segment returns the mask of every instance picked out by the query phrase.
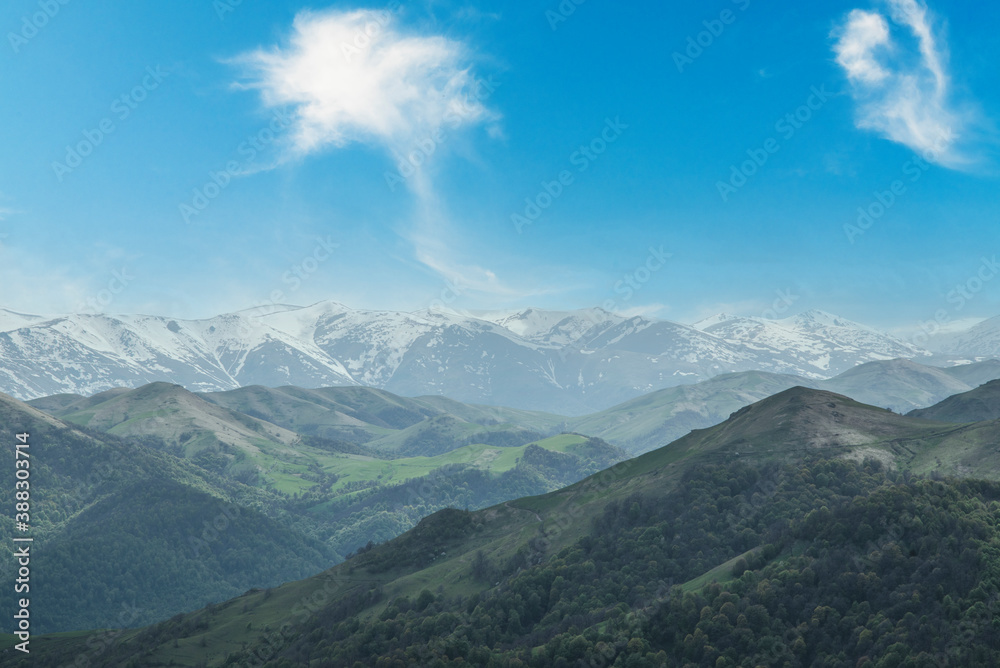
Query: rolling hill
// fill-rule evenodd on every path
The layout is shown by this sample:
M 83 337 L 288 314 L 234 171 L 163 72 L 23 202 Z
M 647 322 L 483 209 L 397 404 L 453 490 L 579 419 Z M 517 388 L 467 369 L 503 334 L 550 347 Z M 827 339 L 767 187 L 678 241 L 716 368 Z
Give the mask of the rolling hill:
M 932 406 L 910 412 L 910 416 L 925 419 L 961 423 L 966 423 L 995 420 L 1000 419 L 1000 380 L 992 380 L 970 391 L 951 396 Z
M 738 409 L 784 390 L 808 382 L 799 377 L 758 372 L 743 372 L 721 375 L 704 382 L 660 390 L 589 416 L 569 420 L 568 424 L 575 431 L 601 437 L 635 454 L 640 454 L 667 444 L 695 429 L 708 427 L 718 423 Z
M 6 433 L 26 431 L 31 434 L 31 511 L 38 590 L 32 598 L 41 631 L 115 624 L 123 604 L 139 608 L 131 624 L 144 623 L 239 593 L 249 587 L 280 583 L 337 562 L 336 554 L 320 541 L 310 537 L 301 520 L 290 524 L 276 506 L 281 500 L 273 494 L 224 479 L 188 462 L 159 451 L 134 438 L 126 439 L 76 427 L 0 394 L 0 427 Z M 15 576 L 9 538 L 15 533 L 11 515 L 0 520 L 5 555 L 2 576 L 6 588 Z M 224 526 L 198 549 L 205 532 L 217 522 Z M 2 474 L 3 483 L 13 490 L 13 466 Z M 6 599 L 2 604 L 5 613 L 13 601 Z
M 46 556 L 38 560 L 52 589 L 70 592 L 73 603 L 54 611 L 53 599 L 41 596 L 39 609 L 48 619 L 42 630 L 69 630 L 114 622 L 117 597 L 143 611 L 128 623 L 144 623 L 213 601 L 221 601 L 252 586 L 270 586 L 323 569 L 369 543 L 388 540 L 414 526 L 423 517 L 447 506 L 477 508 L 556 489 L 627 458 L 623 451 L 597 439 L 571 434 L 541 439 L 495 425 L 478 428 L 481 433 L 503 440 L 503 434 L 518 434 L 512 441 L 491 445 L 462 432 L 463 443 L 449 441 L 432 456 L 405 454 L 405 446 L 391 456 L 353 444 L 300 434 L 210 402 L 173 384 L 160 383 L 91 398 L 65 397 L 35 401 L 64 416 L 60 419 L 21 402 L 1 397 L 0 428 L 10 432 L 27 428 L 38 440 L 37 496 L 38 538 Z M 100 572 L 102 554 L 128 565 Z M 388 410 L 380 412 L 382 424 L 406 424 L 408 416 L 391 423 Z M 401 447 L 418 433 L 399 430 Z M 9 517 L 0 526 L 8 537 L 13 528 Z M 414 425 L 433 425 L 442 414 Z
M 1000 597 L 1000 577 L 975 551 L 1000 549 L 1000 485 L 946 477 L 953 472 L 1000 480 L 995 445 L 984 443 L 964 470 L 948 468 L 957 445 L 975 440 L 970 434 L 984 426 L 936 423 L 899 415 L 828 392 L 795 387 L 736 411 L 728 420 L 557 491 L 472 512 L 442 509 L 402 536 L 309 579 L 257 592 L 141 630 L 36 640 L 39 665 L 54 665 L 82 652 L 93 665 L 302 665 L 315 660 L 328 665 L 391 664 L 561 665 L 558 661 L 630 661 L 629 665 L 724 665 L 752 656 L 752 664 L 812 665 L 819 660 L 863 665 L 865 654 L 903 660 L 938 655 L 957 665 L 984 665 L 998 654 L 989 641 L 992 602 Z M 941 526 L 955 526 L 952 542 L 940 541 Z M 970 630 L 964 643 L 952 642 L 959 628 Z M 935 473 L 936 481 L 915 477 L 922 470 Z
M 978 362 L 961 363 L 943 368 L 946 373 L 974 388 L 982 384 L 995 379 L 1000 378 L 1000 360 L 994 359 L 988 359 Z
M 967 391 L 971 386 L 944 369 L 924 365 L 905 359 L 896 359 L 862 364 L 830 379 L 818 382 L 815 386 L 851 397 L 861 402 L 886 407 L 900 413 L 905 413 L 916 408 L 929 406 L 949 396 Z
M 898 359 L 866 363 L 827 380 L 809 380 L 796 376 L 753 371 L 723 374 L 702 382 L 676 386 L 631 399 L 606 410 L 580 417 L 568 417 L 541 412 L 464 403 L 439 396 L 408 398 L 373 388 L 343 387 L 307 389 L 290 386 L 278 388 L 255 386 L 224 392 L 198 394 L 200 398 L 219 407 L 253 419 L 259 429 L 261 420 L 297 434 L 325 439 L 324 448 L 378 457 L 434 455 L 477 442 L 501 446 L 520 445 L 567 430 L 597 436 L 636 455 L 659 447 L 691 431 L 715 425 L 737 409 L 795 385 L 825 389 L 902 413 L 931 405 L 951 395 L 973 389 L 967 382 L 1000 374 L 1000 364 L 993 361 L 941 368 Z M 122 388 L 88 398 L 62 394 L 29 402 L 60 417 L 80 413 L 80 419 L 89 419 L 94 406 L 103 399 L 127 401 Z M 231 429 L 234 434 L 247 429 L 237 424 Z M 255 434 L 251 438 L 262 436 L 273 439 L 273 434 Z M 364 446 L 351 450 L 346 443 Z

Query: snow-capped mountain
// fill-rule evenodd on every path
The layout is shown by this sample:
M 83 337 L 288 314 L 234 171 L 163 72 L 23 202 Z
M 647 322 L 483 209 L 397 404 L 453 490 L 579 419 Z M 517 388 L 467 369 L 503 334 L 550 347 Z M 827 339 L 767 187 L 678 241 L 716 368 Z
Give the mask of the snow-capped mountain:
M 775 361 L 780 371 L 810 377 L 830 377 L 864 362 L 906 358 L 928 357 L 930 353 L 906 342 L 858 323 L 818 310 L 812 310 L 788 318 L 778 319 L 717 315 L 695 324 L 695 328 L 726 340 L 738 342 L 754 348 L 782 351 Z
M 496 324 L 526 340 L 551 345 L 571 345 L 579 341 L 596 328 L 604 328 L 618 324 L 627 319 L 597 308 L 574 311 L 550 311 L 530 308 L 519 311 L 471 313 L 475 317 Z
M 996 351 L 1000 349 L 1000 315 L 974 324 L 968 328 L 942 332 L 928 338 L 927 347 L 939 353 L 963 356 L 973 359 L 991 358 L 997 355 Z
M 43 317 L 0 310 L 0 391 L 25 399 L 66 392 L 89 394 L 118 386 L 134 387 L 154 381 L 169 381 L 195 391 L 225 390 L 250 385 L 313 387 L 356 384 L 376 387 L 407 396 L 443 394 L 462 401 L 544 410 L 572 415 L 595 411 L 657 389 L 704 380 L 726 372 L 757 370 L 795 374 L 813 379 L 828 378 L 864 362 L 926 356 L 927 352 L 864 326 L 816 310 L 779 321 L 719 315 L 691 326 L 643 317 L 624 317 L 598 309 L 560 312 L 531 309 L 501 313 L 460 314 L 431 311 L 409 313 L 355 310 L 332 301 L 305 307 L 276 305 L 194 320 L 142 315 L 78 315 Z

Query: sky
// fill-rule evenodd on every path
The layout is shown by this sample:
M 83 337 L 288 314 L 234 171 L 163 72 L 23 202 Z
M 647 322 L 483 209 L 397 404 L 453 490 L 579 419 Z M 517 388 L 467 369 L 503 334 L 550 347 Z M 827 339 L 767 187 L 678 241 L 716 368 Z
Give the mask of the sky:
M 719 312 L 771 318 L 816 308 L 892 331 L 909 331 L 933 320 L 945 326 L 1000 314 L 998 130 L 1000 7 L 993 4 L 906 0 L 788 3 L 735 0 L 614 3 L 598 0 L 463 2 L 444 0 L 358 4 L 209 0 L 148 3 L 7 0 L 0 9 L 0 143 L 0 307 L 29 313 L 110 312 L 201 318 L 269 303 L 306 304 L 329 299 L 360 310 L 571 308 L 593 307 L 690 323 Z

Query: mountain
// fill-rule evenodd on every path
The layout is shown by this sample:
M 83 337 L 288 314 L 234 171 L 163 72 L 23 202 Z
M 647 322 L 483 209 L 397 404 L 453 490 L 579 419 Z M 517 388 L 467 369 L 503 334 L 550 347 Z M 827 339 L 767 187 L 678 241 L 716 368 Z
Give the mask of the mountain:
M 583 417 L 569 420 L 569 427 L 575 431 L 594 435 L 616 444 L 634 454 L 640 454 L 665 445 L 685 435 L 694 429 L 701 429 L 715 425 L 740 408 L 792 387 L 809 382 L 800 377 L 752 371 L 721 375 L 703 382 L 659 390 L 603 411 Z
M 998 660 L 991 607 L 1000 596 L 1000 578 L 988 556 L 1000 548 L 1000 484 L 944 477 L 939 467 L 931 480 L 913 475 L 969 437 L 970 428 L 905 417 L 828 392 L 794 387 L 735 412 L 728 420 L 560 490 L 472 512 L 441 510 L 393 541 L 373 547 L 316 577 L 245 595 L 138 631 L 34 639 L 32 665 L 57 666 L 83 655 L 91 665 L 433 665 L 694 665 L 880 665 L 920 665 L 934 655 L 949 665 L 991 665 Z M 1000 479 L 994 439 L 983 447 L 979 468 L 964 473 Z
M 929 339 L 928 344 L 935 352 L 965 357 L 966 359 L 977 360 L 996 358 L 1000 349 L 1000 315 L 977 323 L 967 328 L 940 334 Z
M 912 411 L 907 415 L 924 419 L 956 423 L 967 423 L 996 420 L 1000 419 L 1000 380 L 993 380 L 967 392 L 951 396 L 936 404 L 927 408 Z
M 51 412 L 64 421 L 124 438 L 151 437 L 160 441 L 167 452 L 192 461 L 205 469 L 251 484 L 257 481 L 258 472 L 266 470 L 279 477 L 287 474 L 288 469 L 306 468 L 317 454 L 297 433 L 265 421 L 216 405 L 177 385 L 159 382 L 122 392 L 109 391 L 81 401 L 77 401 Z M 296 479 L 283 481 L 294 485 Z
M 904 469 L 923 475 L 944 475 L 1000 480 L 1000 421 L 959 425 L 906 416 L 861 403 L 829 391 L 795 387 L 736 411 L 728 420 L 711 428 L 695 431 L 663 448 L 635 459 L 636 467 L 653 465 L 668 456 L 672 466 L 679 461 L 709 457 L 726 459 L 750 457 L 790 461 L 816 452 L 858 460 L 873 458 L 887 466 Z
M 136 438 L 125 439 L 75 427 L 16 400 L 0 395 L 0 429 L 7 434 L 29 432 L 31 534 L 36 557 L 32 559 L 31 603 L 37 631 L 120 625 L 122 607 L 135 611 L 128 624 L 143 624 L 235 595 L 249 587 L 274 585 L 324 569 L 338 560 L 333 551 L 307 533 L 301 521 L 290 522 L 275 507 L 281 500 L 272 493 L 226 480 L 195 465 L 162 452 Z M 12 514 L 0 520 L 3 560 L 0 581 L 11 590 L 16 575 L 10 540 L 15 534 Z M 0 483 L 14 490 L 14 466 L 0 475 Z M 11 598 L 0 602 L 0 613 L 13 614 Z
M 476 442 L 489 443 L 491 435 L 508 427 L 518 430 L 530 430 L 535 436 L 513 437 L 521 445 L 537 438 L 537 433 L 553 434 L 566 419 L 539 412 L 465 404 L 442 396 L 432 397 L 404 398 L 383 390 L 361 387 L 340 387 L 307 389 L 290 386 L 275 388 L 253 386 L 230 391 L 201 394 L 205 400 L 304 434 L 371 445 L 377 449 L 399 450 L 399 443 L 427 429 L 434 418 L 446 418 L 461 426 L 456 438 L 442 435 L 432 447 L 438 451 L 466 444 L 469 438 L 482 438 Z M 409 448 L 410 454 L 428 454 Z
M 50 598 L 40 597 L 47 630 L 73 630 L 93 622 L 111 624 L 120 605 L 99 592 L 102 587 L 144 611 L 128 624 L 144 623 L 213 601 L 220 601 L 252 586 L 269 586 L 325 568 L 369 543 L 387 541 L 414 526 L 423 517 L 448 506 L 478 508 L 559 488 L 628 458 L 626 452 L 603 441 L 574 433 L 545 438 L 523 427 L 490 420 L 499 412 L 432 397 L 425 404 L 358 387 L 311 391 L 246 388 L 226 395 L 229 402 L 259 406 L 302 425 L 321 412 L 318 401 L 341 407 L 339 415 L 367 428 L 372 440 L 366 445 L 304 434 L 214 403 L 177 385 L 154 383 L 133 390 L 109 391 L 89 398 L 64 395 L 36 400 L 59 418 L 9 398 L 10 415 L 0 414 L 0 430 L 29 429 L 44 445 L 33 453 L 43 459 L 32 480 L 45 489 L 37 496 L 39 544 L 46 556 L 40 559 L 53 590 L 72 592 L 73 602 L 52 613 Z M 108 557 L 128 561 L 129 567 L 97 574 L 102 545 L 113 545 Z M 444 411 L 445 406 L 487 424 L 469 423 Z M 0 534 L 13 533 L 11 517 L 0 521 Z M 121 572 L 128 582 L 119 586 L 108 579 Z M 278 403 L 299 396 L 298 404 Z M 128 465 L 110 464 L 119 458 Z M 294 420 L 297 409 L 305 418 Z
M 497 325 L 511 332 L 524 340 L 547 346 L 571 346 L 596 334 L 629 320 L 598 308 L 575 311 L 553 311 L 530 308 L 518 311 L 469 313 L 474 317 Z
M 725 422 L 707 429 L 696 430 L 666 447 L 676 455 L 686 453 L 703 455 L 710 452 L 733 456 L 737 455 L 752 456 L 762 452 L 770 456 L 832 448 L 849 450 L 856 446 L 881 447 L 890 442 L 929 438 L 943 430 L 940 425 L 879 409 L 828 391 L 795 387 L 735 411 Z
M 541 412 L 464 403 L 440 396 L 405 398 L 386 391 L 355 386 L 313 389 L 293 387 L 268 388 L 260 386 L 196 395 L 205 401 L 238 414 L 250 425 L 261 420 L 300 435 L 324 438 L 324 449 L 383 458 L 440 454 L 474 443 L 516 447 L 566 430 L 596 436 L 638 455 L 679 438 L 692 430 L 713 426 L 738 409 L 797 384 L 837 392 L 863 402 L 881 403 L 900 413 L 930 405 L 950 395 L 967 391 L 972 387 L 954 376 L 976 379 L 1000 372 L 1000 365 L 986 362 L 942 369 L 904 360 L 889 360 L 863 364 L 830 380 L 810 380 L 795 376 L 751 371 L 720 375 L 706 381 L 659 390 L 582 417 L 570 417 Z M 113 390 L 87 399 L 73 395 L 58 395 L 29 402 L 63 418 L 79 412 L 77 421 L 90 419 L 91 407 L 108 398 L 117 398 L 128 390 Z M 172 434 L 158 434 L 173 444 L 182 431 L 189 439 L 194 432 L 187 427 L 177 427 Z M 162 415 L 149 406 L 131 412 L 161 419 Z M 258 433 L 247 435 L 274 439 L 257 425 Z M 238 423 L 230 431 L 233 435 L 247 428 Z M 136 430 L 139 424 L 132 421 L 127 429 Z M 154 424 L 151 433 L 160 429 Z
M 121 436 L 155 435 L 168 443 L 196 447 L 206 435 L 212 434 L 214 439 L 226 445 L 251 452 L 262 439 L 286 447 L 299 439 L 295 433 L 258 419 L 217 406 L 178 385 L 156 382 L 133 390 L 109 391 L 82 401 L 76 401 L 52 413 L 58 417 L 72 423 Z
M 944 372 L 974 388 L 985 383 L 995 379 L 1000 378 L 1000 360 L 992 359 L 982 361 L 956 365 L 943 368 Z
M 56 394 L 90 394 L 118 387 L 137 387 L 153 382 L 169 382 L 195 392 L 218 392 L 256 385 L 275 387 L 369 386 L 407 397 L 445 395 L 465 403 L 495 405 L 574 416 L 596 412 L 656 390 L 706 380 L 723 373 L 750 371 L 790 374 L 818 380 L 839 374 L 861 363 L 899 358 L 919 358 L 929 353 L 869 328 L 816 310 L 781 320 L 717 316 L 693 326 L 636 316 L 625 317 L 597 309 L 464 314 L 429 311 L 411 313 L 353 310 L 332 301 L 305 307 L 272 305 L 195 321 L 143 315 L 72 315 L 56 317 L 27 316 L 4 311 L 0 321 L 0 390 L 25 400 Z
M 945 369 L 927 366 L 906 359 L 896 359 L 885 361 L 871 362 L 857 366 L 833 378 L 817 383 L 818 387 L 849 396 L 861 402 L 880 405 L 901 413 L 929 406 L 951 395 L 967 391 L 973 387 Z
M 26 401 L 29 405 L 54 415 L 70 413 L 87 409 L 91 406 L 101 403 L 122 394 L 129 392 L 129 388 L 114 388 L 89 396 L 85 396 L 77 394 L 59 394 Z
M 781 355 L 776 363 L 782 366 L 772 370 L 814 378 L 832 376 L 865 362 L 905 357 L 909 358 L 927 355 L 926 351 L 888 335 L 859 324 L 822 311 L 812 310 L 783 319 L 718 315 L 695 324 L 696 328 L 729 341 L 738 342 L 744 345 L 779 351 Z

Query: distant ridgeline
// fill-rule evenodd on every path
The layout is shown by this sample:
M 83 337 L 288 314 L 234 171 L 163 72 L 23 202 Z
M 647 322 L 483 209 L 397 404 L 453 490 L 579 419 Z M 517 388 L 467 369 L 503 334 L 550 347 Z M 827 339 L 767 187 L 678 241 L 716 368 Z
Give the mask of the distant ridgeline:
M 436 309 L 411 313 L 355 310 L 330 301 L 303 307 L 274 304 L 200 320 L 183 320 L 162 316 L 77 314 L 55 317 L 28 315 L 0 309 L 0 391 L 23 400 L 64 393 L 89 395 L 117 387 L 137 388 L 154 381 L 174 382 L 192 391 L 217 392 L 246 387 L 373 387 L 406 396 L 444 395 L 465 402 L 537 410 L 575 416 L 601 411 L 649 392 L 709 380 L 723 373 L 759 372 L 797 376 L 803 386 L 829 379 L 866 364 L 901 359 L 943 366 L 972 360 L 979 364 L 1000 356 L 1000 317 L 989 320 L 962 334 L 935 337 L 936 355 L 920 346 L 928 342 L 922 333 L 909 342 L 832 314 L 814 310 L 791 316 L 796 297 L 784 291 L 765 318 L 720 314 L 690 325 L 639 316 L 623 316 L 599 308 L 565 311 L 532 309 L 463 315 Z M 664 264 L 669 254 L 663 248 L 652 248 L 642 271 Z M 879 402 L 898 410 L 905 405 Z M 942 397 L 906 409 L 930 405 Z M 974 383 L 949 394 L 974 388 Z

